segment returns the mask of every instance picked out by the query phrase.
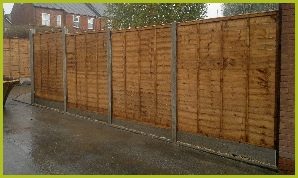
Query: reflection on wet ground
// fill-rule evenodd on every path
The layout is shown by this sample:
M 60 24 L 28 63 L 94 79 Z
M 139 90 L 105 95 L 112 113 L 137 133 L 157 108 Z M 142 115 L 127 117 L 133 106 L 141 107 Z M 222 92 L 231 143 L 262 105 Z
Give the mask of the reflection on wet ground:
M 114 128 L 94 122 L 73 117 L 68 115 L 23 103 L 12 100 L 16 96 L 30 92 L 30 86 L 24 85 L 15 87 L 9 97 L 4 110 L 4 174 L 110 174 L 276 174 L 274 171 L 256 166 L 191 149 L 179 146 L 155 139 Z

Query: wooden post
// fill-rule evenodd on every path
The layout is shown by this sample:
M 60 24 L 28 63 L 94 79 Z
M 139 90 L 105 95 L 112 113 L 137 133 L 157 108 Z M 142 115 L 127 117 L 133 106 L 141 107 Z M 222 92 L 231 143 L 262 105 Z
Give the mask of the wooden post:
M 107 65 L 108 81 L 108 123 L 111 124 L 112 124 L 112 64 L 111 47 L 112 49 L 111 42 L 111 33 L 109 29 L 107 29 Z
M 176 96 L 177 92 L 177 53 L 176 55 L 177 49 L 177 26 L 176 22 L 174 22 L 172 23 L 171 32 L 171 73 L 171 103 L 172 121 L 172 141 L 175 142 L 177 141 L 177 100 Z
M 67 71 L 66 71 L 67 69 L 66 64 L 67 66 L 66 59 L 66 28 L 64 27 L 62 31 L 62 35 L 63 51 L 63 87 L 64 103 L 64 112 L 67 112 Z
M 34 85 L 34 55 L 33 57 L 34 53 L 34 47 L 33 36 L 34 30 L 32 29 L 29 30 L 30 47 L 30 64 L 31 86 L 31 104 L 34 104 L 35 102 L 34 98 L 35 94 Z

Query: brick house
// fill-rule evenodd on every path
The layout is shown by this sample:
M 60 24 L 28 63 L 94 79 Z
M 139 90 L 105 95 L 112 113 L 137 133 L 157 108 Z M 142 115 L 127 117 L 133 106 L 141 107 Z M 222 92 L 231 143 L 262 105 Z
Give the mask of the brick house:
M 105 5 L 97 3 L 65 3 L 61 4 L 47 3 L 15 3 L 12 9 L 11 13 L 11 17 L 12 25 L 28 25 L 39 26 L 46 25 L 44 26 L 66 27 L 70 31 L 80 31 L 95 30 L 99 30 L 104 28 L 104 24 L 102 19 L 102 15 L 105 9 Z

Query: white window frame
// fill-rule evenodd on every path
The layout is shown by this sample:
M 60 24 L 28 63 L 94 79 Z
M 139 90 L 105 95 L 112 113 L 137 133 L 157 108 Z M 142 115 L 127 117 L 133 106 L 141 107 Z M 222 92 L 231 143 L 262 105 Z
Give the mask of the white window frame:
M 60 27 L 61 27 L 61 23 L 62 25 L 61 21 L 62 17 L 61 19 L 61 15 L 57 15 L 56 19 L 57 17 L 57 26 Z
M 42 25 L 50 26 L 50 14 L 46 13 L 42 13 Z
M 94 22 L 94 18 L 88 17 L 88 29 L 94 29 L 94 24 L 93 26 Z M 89 27 L 90 24 L 91 27 Z
M 80 16 L 77 16 L 73 15 L 73 27 L 78 28 L 79 28 L 79 22 Z M 77 17 L 77 21 L 76 19 Z

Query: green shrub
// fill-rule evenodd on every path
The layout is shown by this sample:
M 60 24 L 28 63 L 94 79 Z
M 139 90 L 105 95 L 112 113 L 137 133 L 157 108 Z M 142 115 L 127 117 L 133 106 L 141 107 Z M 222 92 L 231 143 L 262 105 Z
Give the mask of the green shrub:
M 35 26 L 27 25 L 23 25 L 21 26 L 12 26 L 7 29 L 4 33 L 4 38 L 29 38 L 29 30 L 34 28 L 36 33 L 40 32 L 51 31 L 55 31 L 61 29 L 60 27 L 42 26 Z

